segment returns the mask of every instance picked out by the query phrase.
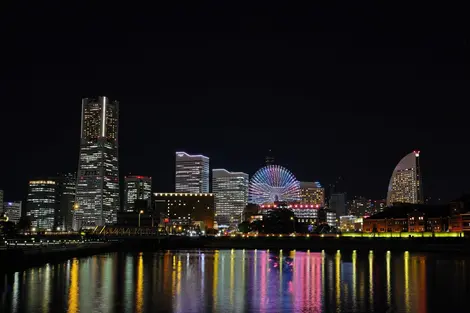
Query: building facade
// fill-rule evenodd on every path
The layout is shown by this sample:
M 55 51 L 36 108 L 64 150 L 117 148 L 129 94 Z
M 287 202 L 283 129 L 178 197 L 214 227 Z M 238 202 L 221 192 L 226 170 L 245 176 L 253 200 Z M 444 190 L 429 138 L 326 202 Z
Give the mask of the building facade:
M 340 216 L 339 219 L 339 228 L 341 232 L 351 232 L 355 231 L 356 227 L 357 217 L 352 215 L 349 215 L 345 216 Z
M 300 182 L 300 198 L 301 196 L 300 203 L 303 204 L 309 204 L 318 205 L 321 207 L 323 207 L 325 203 L 325 190 L 319 182 Z
M 238 225 L 242 220 L 242 214 L 248 202 L 249 175 L 241 172 L 230 172 L 224 169 L 214 169 L 212 172 L 212 185 L 215 202 L 216 221 L 220 227 L 224 225 Z
M 294 212 L 294 214 L 300 223 L 307 223 L 316 224 L 318 221 L 318 213 L 321 208 L 322 207 L 318 204 L 292 204 L 287 207 Z
M 0 212 L 4 211 L 3 210 L 4 192 L 3 190 L 0 190 Z
M 319 225 L 324 224 L 326 224 L 331 227 L 337 227 L 337 216 L 336 212 L 333 211 L 328 209 L 319 209 L 318 212 L 318 223 Z
M 184 152 L 176 152 L 175 192 L 180 193 L 209 193 L 209 158 L 202 155 L 191 155 Z
M 151 207 L 150 206 L 152 187 L 152 178 L 148 176 L 125 176 L 124 183 L 124 212 L 134 212 L 136 209 L 135 202 L 138 200 L 143 200 L 148 202 L 147 208 Z
M 82 100 L 81 130 L 79 163 L 77 176 L 76 199 L 78 206 L 74 213 L 74 229 L 89 228 L 117 222 L 117 212 L 120 206 L 118 159 L 118 102 L 109 100 L 106 96 L 97 98 L 86 98 Z
M 337 217 L 348 215 L 348 213 L 346 207 L 346 194 L 344 193 L 334 193 L 330 195 L 329 204 L 329 209 L 334 212 L 335 212 Z
M 31 226 L 39 230 L 46 230 L 50 231 L 55 230 L 59 205 L 59 184 L 57 179 L 53 178 L 46 178 L 42 179 L 32 180 L 29 183 L 28 193 L 26 207 L 26 215 L 30 218 Z
M 400 232 L 443 232 L 452 231 L 451 212 L 450 206 L 442 205 L 403 204 L 392 207 L 368 218 L 363 218 L 363 231 L 367 233 L 374 233 L 389 232 L 393 233 Z
M 6 216 L 7 216 L 9 221 L 16 223 L 18 223 L 22 215 L 22 201 L 15 201 L 13 202 L 7 202 L 3 203 L 3 211 Z
M 215 212 L 214 205 L 215 202 L 213 193 L 154 193 L 154 206 L 156 214 L 161 214 L 165 216 L 168 221 L 169 226 L 174 228 L 187 225 L 191 225 L 195 223 L 202 223 L 206 229 L 214 227 Z
M 389 183 L 387 195 L 387 206 L 391 206 L 396 203 L 407 203 L 414 204 L 423 203 L 422 180 L 419 159 L 420 154 L 419 151 L 414 151 L 402 158 L 394 170 Z
M 61 230 L 72 230 L 73 221 L 73 217 L 74 207 L 76 199 L 76 188 L 77 182 L 76 177 L 76 173 L 66 173 L 59 176 L 59 194 L 60 200 L 58 216 L 57 225 Z

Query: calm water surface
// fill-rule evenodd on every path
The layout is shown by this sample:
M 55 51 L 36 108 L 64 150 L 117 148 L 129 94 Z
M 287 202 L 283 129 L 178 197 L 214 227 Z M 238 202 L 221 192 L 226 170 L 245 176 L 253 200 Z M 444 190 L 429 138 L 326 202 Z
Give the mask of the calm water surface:
M 171 251 L 159 253 L 143 253 L 133 254 L 117 253 L 70 260 L 64 263 L 42 266 L 0 277 L 1 312 L 70 312 L 239 312 L 468 312 L 470 308 L 470 259 L 410 253 L 331 253 L 288 251 L 274 252 L 258 250 L 221 250 L 217 251 Z

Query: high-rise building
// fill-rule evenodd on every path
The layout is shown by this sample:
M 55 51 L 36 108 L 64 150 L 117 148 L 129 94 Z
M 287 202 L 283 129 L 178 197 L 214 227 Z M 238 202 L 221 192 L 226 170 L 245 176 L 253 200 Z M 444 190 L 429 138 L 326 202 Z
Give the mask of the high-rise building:
M 329 200 L 329 209 L 333 212 L 335 212 L 337 217 L 348 215 L 347 213 L 346 206 L 346 194 L 344 193 L 332 193 Z
M 7 216 L 9 221 L 16 223 L 18 223 L 21 217 L 22 213 L 22 201 L 16 201 L 12 202 L 7 202 L 3 203 L 3 211 L 6 216 Z
M 73 220 L 73 215 L 74 207 L 76 199 L 76 173 L 68 173 L 62 174 L 59 178 L 59 195 L 60 199 L 59 210 L 57 220 L 57 226 L 62 230 L 72 230 Z
M 118 102 L 109 100 L 106 96 L 97 98 L 83 98 L 82 103 L 81 130 L 79 164 L 77 178 L 76 199 L 78 206 L 74 213 L 74 229 L 89 228 L 117 222 L 117 212 L 120 206 L 118 159 Z
M 202 155 L 191 155 L 184 152 L 176 152 L 176 161 L 175 184 L 175 191 L 182 193 L 209 193 L 209 158 Z
M 318 205 L 323 208 L 325 200 L 325 190 L 319 182 L 300 182 L 300 198 L 301 196 L 300 204 L 309 204 Z
M 59 184 L 56 178 L 43 178 L 45 179 L 30 180 L 29 184 L 26 208 L 26 215 L 31 219 L 31 225 L 39 230 L 53 230 L 56 225 L 56 218 L 59 207 Z
M 215 200 L 215 204 L 216 220 L 220 228 L 223 225 L 238 225 L 242 220 L 242 213 L 248 202 L 249 175 L 241 172 L 230 172 L 224 169 L 213 169 L 212 174 L 212 187 Z
M 133 212 L 135 209 L 135 204 L 136 200 L 144 200 L 148 202 L 147 209 L 150 205 L 151 197 L 152 182 L 152 178 L 147 176 L 126 176 L 124 184 L 124 210 L 127 212 Z
M 409 203 L 414 204 L 419 203 L 423 203 L 422 181 L 419 160 L 420 151 L 414 151 L 403 157 L 395 168 L 389 183 L 387 195 L 387 206 L 391 206 L 395 203 Z

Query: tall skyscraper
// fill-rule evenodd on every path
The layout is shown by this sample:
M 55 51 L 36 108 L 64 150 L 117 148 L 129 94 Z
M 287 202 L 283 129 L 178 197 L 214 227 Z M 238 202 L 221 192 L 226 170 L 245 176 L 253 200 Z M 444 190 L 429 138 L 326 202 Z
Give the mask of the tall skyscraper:
M 124 210 L 127 212 L 133 212 L 135 209 L 135 200 L 144 200 L 148 202 L 147 208 L 150 206 L 152 186 L 152 178 L 147 176 L 126 176 L 124 184 L 125 184 L 124 191 Z
M 248 202 L 249 175 L 241 172 L 230 172 L 224 169 L 213 169 L 212 174 L 212 187 L 215 200 L 216 221 L 218 222 L 219 226 L 224 225 L 236 225 L 241 222 L 241 215 Z
M 60 227 L 61 230 L 72 230 L 73 220 L 73 214 L 74 206 L 76 199 L 76 186 L 77 182 L 76 177 L 76 173 L 68 173 L 66 174 L 62 174 L 59 178 L 59 196 L 60 200 L 59 209 L 57 220 L 57 227 Z
M 387 195 L 387 206 L 391 206 L 395 203 L 409 203 L 414 204 L 419 203 L 423 203 L 422 181 L 419 161 L 420 151 L 414 151 L 401 159 L 397 166 L 395 168 L 389 183 Z
M 32 227 L 34 227 L 38 230 L 53 230 L 56 226 L 56 218 L 59 207 L 59 185 L 57 179 L 51 178 L 43 178 L 45 179 L 30 180 L 29 184 L 26 208 L 26 215 L 30 218 Z
M 18 223 L 21 217 L 22 213 L 22 201 L 15 201 L 13 202 L 5 202 L 3 208 L 5 214 L 8 218 L 9 221 L 16 223 Z
M 76 200 L 79 206 L 74 212 L 74 229 L 89 228 L 117 222 L 117 212 L 120 206 L 118 159 L 118 102 L 109 100 L 106 96 L 97 98 L 83 98 L 82 103 L 81 130 L 79 163 L 77 177 Z
M 325 190 L 321 185 L 319 182 L 300 182 L 300 188 L 301 204 L 310 204 L 317 205 L 321 207 L 325 206 L 324 205 L 325 199 Z
M 175 191 L 183 193 L 209 193 L 209 158 L 202 155 L 191 155 L 184 152 L 176 152 L 176 161 L 175 184 Z

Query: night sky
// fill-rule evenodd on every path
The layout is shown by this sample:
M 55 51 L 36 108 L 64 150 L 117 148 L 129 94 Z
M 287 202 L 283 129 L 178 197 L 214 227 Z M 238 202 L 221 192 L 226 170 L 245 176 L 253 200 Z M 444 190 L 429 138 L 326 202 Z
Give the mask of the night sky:
M 469 37 L 466 10 L 455 7 L 401 7 L 399 2 L 365 1 L 327 2 L 301 6 L 272 1 L 246 6 L 241 3 L 222 1 L 201 2 L 157 1 L 141 7 L 127 2 L 113 2 L 112 6 L 92 7 L 63 3 L 43 2 L 31 5 L 5 4 L 0 14 L 2 65 L 0 72 L 0 122 L 1 138 L 0 189 L 4 189 L 6 200 L 25 199 L 28 179 L 77 170 L 82 97 L 104 95 L 120 101 L 120 170 L 122 176 L 130 172 L 154 177 L 154 191 L 173 191 L 175 150 L 210 156 L 211 167 L 253 173 L 262 166 L 268 149 L 272 149 L 278 163 L 290 169 L 299 180 L 317 180 L 326 186 L 342 176 L 341 188 L 349 197 L 361 195 L 374 199 L 384 198 L 392 170 L 401 157 L 415 149 L 420 149 L 425 196 L 450 200 L 470 190 L 468 105 L 469 101 Z

